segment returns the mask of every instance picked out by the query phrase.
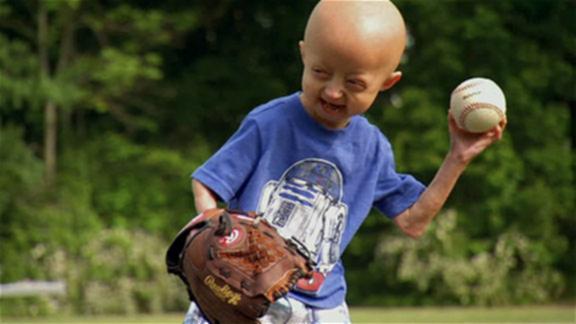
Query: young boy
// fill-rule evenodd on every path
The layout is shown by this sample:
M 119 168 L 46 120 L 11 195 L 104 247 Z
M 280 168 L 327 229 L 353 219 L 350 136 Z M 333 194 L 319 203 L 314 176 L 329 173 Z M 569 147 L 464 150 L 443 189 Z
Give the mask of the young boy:
M 402 73 L 396 70 L 405 47 L 406 31 L 402 16 L 390 1 L 376 1 L 321 1 L 313 10 L 307 24 L 303 41 L 299 43 L 303 66 L 302 91 L 263 104 L 249 113 L 237 131 L 220 150 L 193 174 L 192 185 L 198 212 L 215 207 L 219 199 L 234 209 L 258 210 L 286 237 L 292 239 L 316 261 L 317 267 L 311 280 L 300 280 L 288 297 L 273 305 L 261 322 L 331 322 L 346 323 L 350 321 L 345 300 L 346 288 L 343 266 L 340 257 L 373 206 L 389 217 L 410 237 L 419 238 L 442 207 L 460 175 L 473 158 L 502 136 L 506 121 L 485 134 L 469 134 L 457 128 L 449 115 L 450 150 L 432 182 L 426 187 L 411 176 L 396 173 L 391 145 L 383 134 L 362 116 L 371 106 L 379 93 L 392 87 L 401 79 Z M 186 322 L 203 322 L 201 314 L 192 302 Z

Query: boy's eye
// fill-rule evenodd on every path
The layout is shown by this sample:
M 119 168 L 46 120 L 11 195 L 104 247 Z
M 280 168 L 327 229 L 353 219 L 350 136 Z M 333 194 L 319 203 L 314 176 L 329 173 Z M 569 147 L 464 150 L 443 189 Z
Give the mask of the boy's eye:
M 361 80 L 351 79 L 353 80 L 348 80 L 347 83 L 352 89 L 357 90 L 364 90 L 366 86 L 365 85 Z
M 326 76 L 327 74 L 327 72 L 322 69 L 318 68 L 312 68 L 313 73 L 318 76 Z

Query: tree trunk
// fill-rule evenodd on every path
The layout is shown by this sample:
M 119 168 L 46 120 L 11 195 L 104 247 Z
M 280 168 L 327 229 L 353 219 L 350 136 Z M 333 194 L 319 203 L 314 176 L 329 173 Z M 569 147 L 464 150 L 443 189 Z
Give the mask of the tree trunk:
M 44 176 L 45 180 L 45 184 L 49 187 L 53 186 L 56 178 L 57 162 L 57 107 L 49 98 L 44 107 L 44 150 L 43 155 L 45 166 L 45 171 Z M 50 65 L 48 53 L 49 42 L 48 37 L 48 15 L 42 1 L 40 1 L 38 12 L 38 50 L 40 66 L 40 79 L 42 84 L 50 79 Z
M 57 172 L 57 132 L 58 128 L 57 119 L 57 107 L 50 101 L 46 103 L 44 110 L 44 149 L 45 177 L 45 181 L 46 185 L 51 186 L 54 184 Z

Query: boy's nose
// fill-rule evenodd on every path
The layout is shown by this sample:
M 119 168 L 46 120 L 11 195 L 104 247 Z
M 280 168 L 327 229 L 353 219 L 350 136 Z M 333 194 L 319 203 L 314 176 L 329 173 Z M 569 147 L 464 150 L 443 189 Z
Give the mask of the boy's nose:
M 326 97 L 326 99 L 333 99 L 331 100 L 339 99 L 343 96 L 343 92 L 341 87 L 338 85 L 334 83 L 330 83 L 326 85 L 324 89 L 324 93 Z

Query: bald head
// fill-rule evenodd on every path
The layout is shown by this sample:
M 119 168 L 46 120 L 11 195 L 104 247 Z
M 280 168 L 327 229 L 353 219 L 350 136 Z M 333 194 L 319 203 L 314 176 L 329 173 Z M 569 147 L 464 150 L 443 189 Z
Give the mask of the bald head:
M 406 44 L 406 32 L 403 19 L 399 11 L 390 1 L 384 0 L 359 1 L 347 0 L 323 0 L 317 4 L 309 18 L 304 37 L 304 43 L 316 43 L 324 47 L 328 47 L 332 50 L 337 50 L 345 55 L 349 54 L 351 59 L 360 52 L 364 58 L 386 66 L 392 72 L 398 65 Z

